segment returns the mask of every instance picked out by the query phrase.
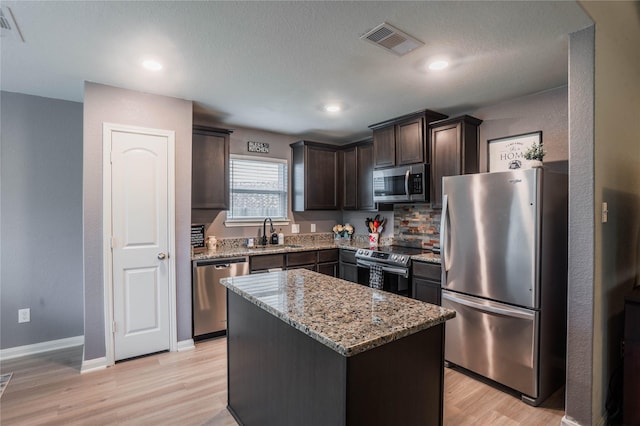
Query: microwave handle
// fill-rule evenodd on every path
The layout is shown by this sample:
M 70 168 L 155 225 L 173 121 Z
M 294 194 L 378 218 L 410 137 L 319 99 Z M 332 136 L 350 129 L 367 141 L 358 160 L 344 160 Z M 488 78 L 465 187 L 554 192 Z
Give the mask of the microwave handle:
M 410 170 L 408 168 L 405 174 L 405 194 L 408 198 L 410 195 L 409 186 Z

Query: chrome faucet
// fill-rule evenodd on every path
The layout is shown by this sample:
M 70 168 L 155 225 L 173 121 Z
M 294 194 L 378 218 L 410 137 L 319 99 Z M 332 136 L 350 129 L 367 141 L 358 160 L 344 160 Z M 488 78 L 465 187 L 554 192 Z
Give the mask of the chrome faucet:
M 272 220 L 270 217 L 266 217 L 263 223 L 263 234 L 262 238 L 261 245 L 267 245 L 267 244 L 269 240 L 267 236 L 266 229 L 266 224 L 268 220 L 270 224 L 270 229 L 269 233 L 272 234 L 275 232 L 275 228 L 273 226 Z

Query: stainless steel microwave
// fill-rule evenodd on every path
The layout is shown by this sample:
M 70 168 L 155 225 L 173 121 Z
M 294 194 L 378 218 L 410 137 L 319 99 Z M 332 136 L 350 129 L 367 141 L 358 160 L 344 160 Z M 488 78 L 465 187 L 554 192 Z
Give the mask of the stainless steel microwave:
M 429 188 L 428 171 L 428 165 L 421 164 L 413 165 L 373 171 L 373 180 L 374 202 L 387 203 L 410 202 L 429 202 L 428 192 Z

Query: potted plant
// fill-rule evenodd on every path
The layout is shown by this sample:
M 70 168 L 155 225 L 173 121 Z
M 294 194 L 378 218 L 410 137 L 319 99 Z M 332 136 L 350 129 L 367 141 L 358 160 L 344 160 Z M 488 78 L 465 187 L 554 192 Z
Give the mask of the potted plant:
M 543 148 L 543 143 L 535 143 L 529 148 L 525 151 L 524 156 L 525 159 L 528 160 L 530 167 L 542 167 L 543 156 L 544 157 L 546 153 Z

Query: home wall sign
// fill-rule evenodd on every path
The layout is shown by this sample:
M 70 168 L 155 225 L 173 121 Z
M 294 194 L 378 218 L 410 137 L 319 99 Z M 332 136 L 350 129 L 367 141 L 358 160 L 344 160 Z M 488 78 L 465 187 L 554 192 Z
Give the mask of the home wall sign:
M 504 171 L 516 169 L 526 168 L 524 154 L 532 145 L 542 143 L 542 131 L 541 131 L 487 140 L 488 151 L 487 162 L 488 160 L 487 169 L 490 172 Z
M 265 153 L 269 153 L 269 143 L 250 141 L 248 141 L 248 152 Z

